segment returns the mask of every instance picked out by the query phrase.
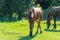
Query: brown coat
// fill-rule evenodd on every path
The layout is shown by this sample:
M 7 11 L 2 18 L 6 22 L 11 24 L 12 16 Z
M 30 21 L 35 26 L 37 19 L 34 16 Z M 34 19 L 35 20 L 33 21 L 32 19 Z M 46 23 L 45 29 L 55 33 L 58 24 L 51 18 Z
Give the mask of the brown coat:
M 36 21 L 38 25 L 36 34 L 38 32 L 38 28 L 40 28 L 40 32 L 42 33 L 41 27 L 40 24 L 40 20 L 41 22 L 43 12 L 41 8 L 31 7 L 33 8 L 30 8 L 26 14 L 27 18 L 28 17 L 30 28 L 30 34 L 32 37 L 32 32 L 34 25 L 35 20 Z

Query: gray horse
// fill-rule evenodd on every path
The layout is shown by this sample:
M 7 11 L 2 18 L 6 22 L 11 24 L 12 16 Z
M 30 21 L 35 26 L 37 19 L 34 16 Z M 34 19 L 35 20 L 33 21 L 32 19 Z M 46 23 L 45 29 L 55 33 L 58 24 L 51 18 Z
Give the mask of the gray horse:
M 57 7 L 52 7 L 47 16 L 47 29 L 49 29 L 51 23 L 50 22 L 50 21 L 53 17 L 54 21 L 54 25 L 53 29 L 56 29 L 56 19 L 59 15 L 60 17 L 60 6 L 55 6 Z

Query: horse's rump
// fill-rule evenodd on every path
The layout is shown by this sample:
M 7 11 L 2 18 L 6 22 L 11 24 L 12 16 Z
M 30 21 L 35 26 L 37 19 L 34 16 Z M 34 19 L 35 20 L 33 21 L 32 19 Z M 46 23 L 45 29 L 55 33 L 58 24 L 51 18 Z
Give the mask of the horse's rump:
M 32 31 L 34 26 L 34 22 L 36 21 L 38 25 L 37 30 L 36 34 L 38 32 L 38 28 L 40 28 L 40 32 L 42 33 L 42 32 L 41 28 L 40 23 L 42 16 L 43 12 L 41 8 L 33 7 L 29 9 L 27 13 L 27 15 L 30 27 L 30 35 L 32 35 Z
M 35 19 L 38 19 L 42 17 L 43 12 L 41 8 L 39 8 L 33 7 L 32 10 L 31 17 Z

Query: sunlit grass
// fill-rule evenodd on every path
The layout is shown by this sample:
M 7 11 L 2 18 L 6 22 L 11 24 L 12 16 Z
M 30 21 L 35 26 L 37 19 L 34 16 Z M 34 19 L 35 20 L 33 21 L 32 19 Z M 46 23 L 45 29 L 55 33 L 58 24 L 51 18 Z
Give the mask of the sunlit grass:
M 60 22 L 58 20 L 57 23 L 57 29 L 56 30 L 52 30 L 53 28 L 53 21 L 50 22 L 52 23 L 49 30 L 46 30 L 47 26 L 46 25 L 46 21 L 42 21 L 41 24 L 41 25 L 43 32 L 44 33 L 40 34 L 40 29 L 38 33 L 38 34 L 34 36 L 35 32 L 36 34 L 37 26 L 36 28 L 37 24 L 36 22 L 34 25 L 33 32 L 33 36 L 35 37 L 30 37 L 29 34 L 29 24 L 27 20 L 20 20 L 22 21 L 10 22 L 0 22 L 0 40 L 60 40 Z

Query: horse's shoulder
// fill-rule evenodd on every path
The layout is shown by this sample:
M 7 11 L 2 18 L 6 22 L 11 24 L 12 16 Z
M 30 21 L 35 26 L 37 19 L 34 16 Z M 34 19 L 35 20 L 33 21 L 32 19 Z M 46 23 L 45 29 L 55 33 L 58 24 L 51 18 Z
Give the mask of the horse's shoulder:
M 60 9 L 60 6 L 53 6 L 52 9 Z

